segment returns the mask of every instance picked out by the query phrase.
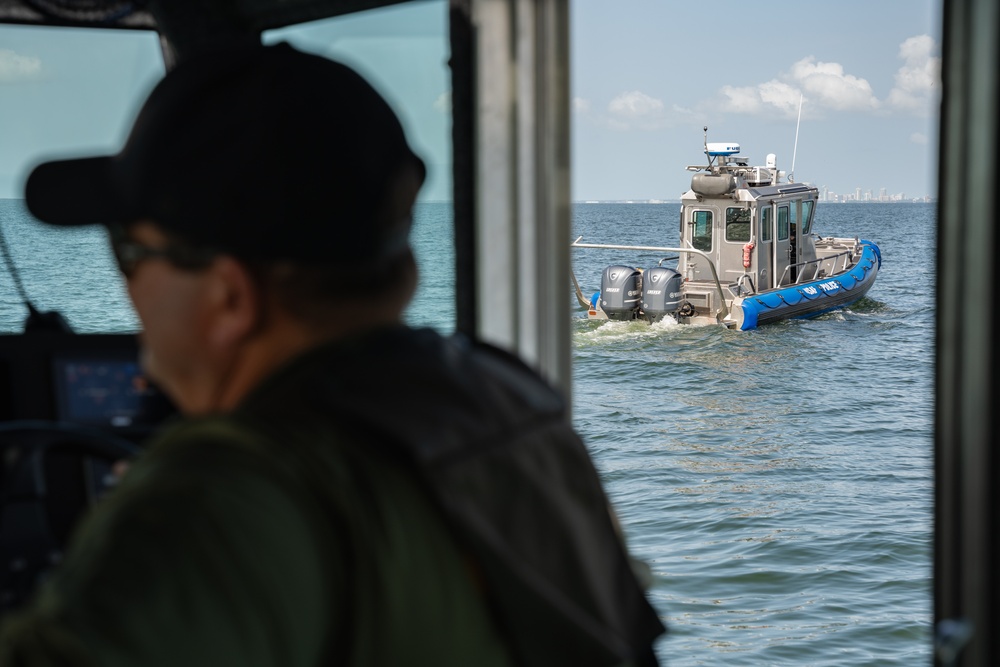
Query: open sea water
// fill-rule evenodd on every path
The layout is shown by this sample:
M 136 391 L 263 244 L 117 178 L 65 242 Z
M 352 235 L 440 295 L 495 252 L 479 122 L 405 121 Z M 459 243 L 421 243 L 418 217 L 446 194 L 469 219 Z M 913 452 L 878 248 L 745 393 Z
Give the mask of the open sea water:
M 931 204 L 820 204 L 813 230 L 823 235 L 869 238 L 879 244 L 884 262 L 872 291 L 849 309 L 810 320 L 793 320 L 742 333 L 721 328 L 574 321 L 574 419 L 597 462 L 635 553 L 649 562 L 656 577 L 651 599 L 671 629 L 658 648 L 669 665 L 920 665 L 931 661 L 931 612 L 933 348 L 934 337 L 933 284 L 913 279 L 914 271 L 926 271 L 935 257 L 935 206 Z M 593 242 L 678 246 L 679 205 L 576 205 L 573 234 Z M 587 295 L 598 289 L 602 267 L 625 260 L 637 266 L 654 267 L 660 256 L 622 257 L 622 251 L 574 250 L 574 269 Z
M 574 422 L 592 453 L 635 555 L 649 563 L 654 577 L 650 598 L 670 629 L 657 648 L 665 665 L 910 665 L 931 663 L 933 286 L 911 277 L 934 261 L 935 208 L 933 204 L 819 204 L 814 230 L 822 235 L 858 236 L 878 242 L 885 261 L 872 291 L 848 310 L 738 333 L 724 328 L 588 322 L 582 311 L 573 310 Z M 0 225 L 28 295 L 40 310 L 60 310 L 79 332 L 136 331 L 138 326 L 101 229 L 49 229 L 31 219 L 20 200 L 0 200 Z M 450 332 L 454 326 L 451 206 L 426 202 L 415 211 L 414 244 L 422 269 L 422 284 L 407 319 Z M 573 235 L 595 243 L 677 245 L 678 204 L 581 204 L 574 206 Z M 574 249 L 573 268 L 587 296 L 598 289 L 602 269 L 613 262 L 652 267 L 661 257 L 615 251 Z M 19 332 L 26 313 L 7 270 L 0 267 L 0 333 Z

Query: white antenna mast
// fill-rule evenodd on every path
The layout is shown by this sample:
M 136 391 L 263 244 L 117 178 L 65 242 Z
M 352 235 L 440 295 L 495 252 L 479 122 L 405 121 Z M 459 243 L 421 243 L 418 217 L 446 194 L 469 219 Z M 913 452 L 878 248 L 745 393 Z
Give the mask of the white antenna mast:
M 705 154 L 709 161 L 708 164 L 708 168 L 711 169 L 714 158 L 710 153 L 708 149 L 707 134 L 708 127 L 705 125 L 703 129 L 704 133 L 704 144 Z
M 800 92 L 800 99 L 798 107 L 798 115 L 796 127 L 795 139 L 793 149 L 793 157 L 791 167 L 788 178 L 789 182 L 794 182 L 794 173 L 797 150 L 797 146 L 799 134 L 799 129 L 801 118 L 801 112 L 803 100 L 803 96 Z

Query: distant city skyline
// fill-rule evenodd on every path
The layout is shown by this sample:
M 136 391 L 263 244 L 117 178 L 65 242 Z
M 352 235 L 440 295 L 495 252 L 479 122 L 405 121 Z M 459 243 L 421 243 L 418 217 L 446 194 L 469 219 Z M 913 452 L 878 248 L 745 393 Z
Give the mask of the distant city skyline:
M 902 194 L 888 195 L 884 200 L 875 199 L 867 200 L 858 200 L 851 198 L 832 197 L 828 199 L 819 198 L 819 203 L 858 203 L 862 204 L 871 203 L 935 203 L 937 199 L 928 195 L 923 197 L 911 198 Z M 573 204 L 589 205 L 594 204 L 631 204 L 654 205 L 673 205 L 680 204 L 682 200 L 678 199 L 655 199 L 593 200 L 573 200 Z
M 869 202 L 933 201 L 936 197 L 926 194 L 914 196 L 904 192 L 896 193 L 890 193 L 885 186 L 877 189 L 857 187 L 852 191 L 840 193 L 835 192 L 827 187 L 823 186 L 819 188 L 820 193 L 819 201 Z
M 927 194 L 914 196 L 904 192 L 891 193 L 884 186 L 878 189 L 857 187 L 850 192 L 838 193 L 825 186 L 817 186 L 813 183 L 803 182 L 803 184 L 818 187 L 818 202 L 847 202 L 870 203 L 921 202 L 929 202 L 936 201 L 936 196 Z M 663 199 L 620 199 L 610 200 L 588 199 L 574 199 L 574 203 L 624 203 L 667 204 L 678 203 L 682 200 L 678 197 Z

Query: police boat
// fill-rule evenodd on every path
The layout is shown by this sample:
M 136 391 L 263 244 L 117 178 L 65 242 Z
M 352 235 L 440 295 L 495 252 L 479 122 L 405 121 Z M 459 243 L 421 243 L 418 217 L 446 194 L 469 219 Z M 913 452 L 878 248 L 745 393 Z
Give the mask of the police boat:
M 741 331 L 785 319 L 812 317 L 853 304 L 871 289 L 881 265 L 881 252 L 875 242 L 856 238 L 823 237 L 812 231 L 819 191 L 814 186 L 785 179 L 785 172 L 777 170 L 775 154 L 767 155 L 765 166 L 750 166 L 737 143 L 708 143 L 705 127 L 707 165 L 686 167 L 695 173 L 681 201 L 679 247 L 638 246 L 583 243 L 579 237 L 571 247 L 612 249 L 675 254 L 648 268 L 622 263 L 604 268 L 600 290 L 587 300 L 574 277 L 577 298 L 589 319 L 620 321 L 643 320 L 653 323 L 670 318 L 681 324 L 719 324 Z M 674 268 L 664 264 L 676 260 Z

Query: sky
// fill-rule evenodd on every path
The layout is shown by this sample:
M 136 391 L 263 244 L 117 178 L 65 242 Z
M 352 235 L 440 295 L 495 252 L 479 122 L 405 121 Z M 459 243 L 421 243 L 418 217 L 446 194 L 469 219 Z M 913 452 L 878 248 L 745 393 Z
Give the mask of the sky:
M 703 127 L 708 126 L 708 141 L 737 142 L 752 165 L 763 165 L 767 154 L 776 153 L 779 168 L 791 173 L 794 159 L 794 178 L 837 193 L 871 190 L 916 197 L 935 194 L 940 55 L 940 6 L 925 0 L 840 0 L 836 2 L 746 3 L 721 0 L 712 3 L 657 0 L 579 0 L 571 5 L 573 127 L 573 195 L 575 200 L 676 199 L 690 187 L 687 165 L 705 164 Z
M 870 190 L 915 197 L 934 195 L 940 55 L 939 5 L 929 0 L 846 0 L 762 6 L 723 0 L 711 4 L 689 0 L 575 0 L 571 2 L 572 194 L 574 200 L 674 200 L 690 186 L 686 165 L 703 164 L 704 125 L 710 141 L 738 142 L 752 164 L 763 164 L 767 153 L 776 153 L 780 169 L 794 172 L 794 178 L 839 193 Z M 34 164 L 49 157 L 113 152 L 120 147 L 142 99 L 163 74 L 158 41 L 149 33 L 0 26 L 0 198 L 20 198 L 26 175 Z M 426 159 L 430 175 L 422 195 L 425 200 L 450 200 L 450 96 L 447 65 L 447 2 L 435 1 L 402 5 L 337 21 L 326 21 L 266 35 L 267 42 L 286 38 L 301 48 L 345 61 L 360 70 L 395 106 L 417 152 Z

